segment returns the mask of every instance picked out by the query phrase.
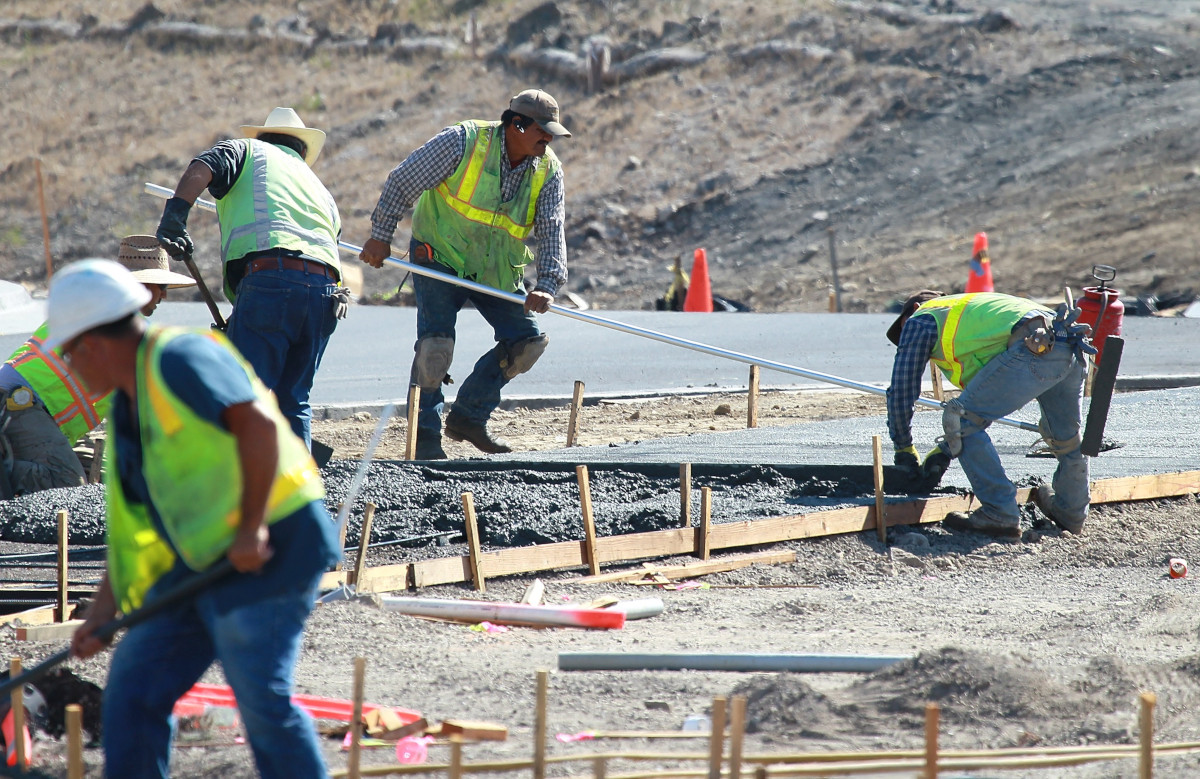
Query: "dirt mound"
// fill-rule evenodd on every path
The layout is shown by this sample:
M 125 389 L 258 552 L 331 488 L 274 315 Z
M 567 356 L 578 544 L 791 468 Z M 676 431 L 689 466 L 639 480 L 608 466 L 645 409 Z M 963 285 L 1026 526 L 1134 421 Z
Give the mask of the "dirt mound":
M 752 679 L 736 687 L 732 694 L 747 697 L 746 729 L 748 733 L 763 733 L 811 738 L 830 738 L 842 733 L 850 724 L 845 721 L 845 711 L 823 694 L 815 690 L 796 675 L 781 674 L 776 676 Z

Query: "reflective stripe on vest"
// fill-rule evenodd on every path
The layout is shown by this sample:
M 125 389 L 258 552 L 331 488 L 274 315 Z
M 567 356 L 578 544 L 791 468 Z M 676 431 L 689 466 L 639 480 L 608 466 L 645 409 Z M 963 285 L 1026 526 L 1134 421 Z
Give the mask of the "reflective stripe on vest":
M 293 150 L 253 139 L 243 139 L 247 146 L 247 155 L 241 171 L 227 194 L 217 202 L 222 238 L 222 256 L 225 263 L 238 259 L 249 253 L 274 249 L 297 251 L 340 271 L 340 259 L 337 242 L 341 227 L 340 216 L 334 199 L 316 175 Z M 232 291 L 227 289 L 227 296 L 233 301 Z
M 29 384 L 72 445 L 80 438 L 98 426 L 107 409 L 107 396 L 87 392 L 83 385 L 71 372 L 57 349 L 47 350 L 43 345 L 48 332 L 48 325 L 44 322 L 24 344 L 15 351 L 8 361 Z
M 223 555 L 231 544 L 241 518 L 242 474 L 236 437 L 199 416 L 170 389 L 160 373 L 163 347 L 181 334 L 192 333 L 214 340 L 233 355 L 253 386 L 258 405 L 273 419 L 279 455 L 275 478 L 267 498 L 267 521 L 270 525 L 325 494 L 315 461 L 279 412 L 275 400 L 224 336 L 213 331 L 153 328 L 139 346 L 137 369 L 137 414 L 143 453 L 143 472 L 152 501 L 171 543 L 169 547 L 158 534 L 144 505 L 126 501 L 115 460 L 110 460 L 105 470 L 109 520 L 108 533 L 110 583 L 119 602 L 135 604 L 174 561 L 171 546 L 192 570 L 204 570 Z
M 939 339 L 930 358 L 956 387 L 964 388 L 988 361 L 1006 349 L 1013 327 L 1029 312 L 1043 309 L 1037 302 L 999 293 L 968 293 L 937 298 L 923 303 L 913 316 L 930 316 L 938 323 Z
M 517 223 L 509 213 L 480 208 L 472 203 L 491 147 L 499 128 L 499 124 L 476 132 L 475 141 L 469 154 L 464 155 L 465 168 L 456 188 L 453 192 L 448 183 L 461 176 L 458 171 L 448 179 L 438 184 L 436 190 L 450 208 L 468 220 L 501 229 L 517 240 L 524 240 L 532 231 L 536 210 L 536 203 L 544 184 L 549 166 L 536 161 L 529 185 L 529 200 L 523 220 Z

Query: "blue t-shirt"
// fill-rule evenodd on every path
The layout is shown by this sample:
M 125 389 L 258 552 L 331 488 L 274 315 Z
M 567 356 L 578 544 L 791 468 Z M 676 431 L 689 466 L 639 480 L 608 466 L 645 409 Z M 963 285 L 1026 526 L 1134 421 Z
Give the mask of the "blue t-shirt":
M 212 589 L 219 607 L 226 608 L 294 592 L 297 587 L 311 587 L 317 577 L 340 559 L 334 524 L 321 501 L 317 499 L 269 526 L 270 544 L 275 554 L 257 574 L 233 574 Z M 235 357 L 228 350 L 197 332 L 174 337 L 162 350 L 161 373 L 169 389 L 197 415 L 227 431 L 222 416 L 227 407 L 256 400 L 253 387 Z M 170 543 L 150 496 L 142 469 L 143 453 L 132 401 L 122 390 L 113 394 L 114 429 L 110 434 L 115 443 L 119 475 L 127 501 L 145 504 L 159 533 Z M 179 556 L 174 567 L 157 582 L 147 595 L 148 600 L 193 574 Z

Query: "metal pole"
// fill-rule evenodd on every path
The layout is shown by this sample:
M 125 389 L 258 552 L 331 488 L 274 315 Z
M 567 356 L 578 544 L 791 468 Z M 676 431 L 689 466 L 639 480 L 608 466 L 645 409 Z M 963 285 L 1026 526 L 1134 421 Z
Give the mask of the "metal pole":
M 886 390 L 835 376 L 681 338 L 646 328 L 637 327 L 591 314 L 551 304 L 548 311 L 570 318 L 711 355 L 835 385 L 866 393 L 886 396 Z M 525 297 L 391 257 L 387 257 L 386 262 L 417 274 L 437 279 L 478 292 L 524 305 Z M 1002 417 L 994 421 L 1032 432 L 1040 432 L 1034 424 Z M 173 191 L 147 182 L 144 189 L 147 193 L 168 199 L 173 196 Z M 358 254 L 363 248 L 344 241 L 338 241 L 338 246 L 345 251 Z M 917 404 L 933 408 L 944 408 L 944 403 L 918 397 Z M 196 206 L 215 212 L 215 203 L 197 198 Z

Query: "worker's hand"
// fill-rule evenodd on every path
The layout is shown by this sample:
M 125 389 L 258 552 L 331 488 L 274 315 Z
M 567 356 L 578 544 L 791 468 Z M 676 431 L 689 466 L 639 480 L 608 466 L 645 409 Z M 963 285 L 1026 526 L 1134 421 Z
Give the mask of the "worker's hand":
M 918 452 L 911 443 L 908 447 L 894 449 L 894 465 L 903 470 L 910 479 L 917 479 L 920 475 L 920 465 Z
M 161 220 L 156 232 L 156 238 L 169 255 L 176 259 L 181 259 L 192 254 L 194 250 L 194 246 L 186 228 L 187 221 L 192 204 L 180 197 L 171 197 L 166 203 Z
M 950 466 L 952 459 L 948 453 L 938 445 L 926 456 L 920 467 L 920 477 L 932 486 L 939 484 L 943 476 Z
M 269 532 L 265 523 L 260 525 L 253 531 L 239 530 L 234 539 L 233 543 L 227 552 L 227 556 L 237 571 L 244 573 L 259 571 L 273 555 L 273 550 L 269 544 Z
M 110 621 L 116 616 L 116 607 L 109 591 L 109 597 L 104 597 L 104 593 L 98 592 L 97 596 L 90 604 L 85 615 L 83 624 L 78 627 L 72 636 L 70 647 L 72 656 L 82 659 L 87 659 L 105 649 L 112 640 L 102 640 L 95 635 L 95 631 L 101 626 Z
M 359 255 L 361 261 L 375 268 L 381 268 L 385 259 L 391 255 L 391 248 L 390 243 L 371 238 L 366 241 Z
M 553 295 L 543 291 L 536 289 L 528 293 L 524 305 L 524 309 L 526 313 L 544 313 L 548 311 L 550 306 L 554 299 Z

